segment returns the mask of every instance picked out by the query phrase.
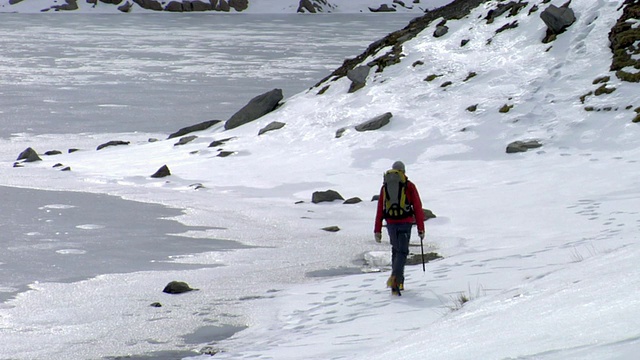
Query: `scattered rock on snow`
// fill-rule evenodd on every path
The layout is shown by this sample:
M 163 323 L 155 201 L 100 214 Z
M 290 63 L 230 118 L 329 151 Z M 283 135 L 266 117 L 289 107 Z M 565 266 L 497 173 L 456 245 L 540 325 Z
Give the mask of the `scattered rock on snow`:
M 530 149 L 538 148 L 542 146 L 542 144 L 537 140 L 530 140 L 528 141 L 515 141 L 509 144 L 508 145 L 506 149 L 507 154 L 508 153 L 512 153 L 525 152 L 529 150 Z
M 356 204 L 362 202 L 362 200 L 358 197 L 352 197 L 354 198 L 350 198 L 344 201 L 343 204 Z
M 172 175 L 167 165 L 164 165 L 156 171 L 152 176 L 151 174 L 151 178 L 161 178 Z
M 250 102 L 228 119 L 225 123 L 225 130 L 229 130 L 248 123 L 261 117 L 274 110 L 283 98 L 283 94 L 281 89 L 275 89 L 256 97 L 249 101 Z
M 180 138 L 178 142 L 173 145 L 175 146 L 179 146 L 184 145 L 198 138 L 196 135 L 189 135 L 191 136 L 187 136 Z
M 377 130 L 390 123 L 390 120 L 393 116 L 391 112 L 386 112 L 388 113 L 383 114 L 365 122 L 360 124 L 355 127 L 356 131 L 362 132 L 367 131 Z
M 336 232 L 340 231 L 340 228 L 337 226 L 330 226 L 322 228 L 322 230 L 329 232 Z
M 337 192 L 333 190 L 329 190 L 325 191 L 317 191 L 312 194 L 312 203 L 316 204 L 322 202 L 331 202 L 335 200 L 344 200 L 344 198 Z
M 129 145 L 131 143 L 127 141 L 113 140 L 115 141 L 110 141 L 106 143 L 99 145 L 96 150 L 100 150 L 106 147 L 113 146 Z
M 191 288 L 186 282 L 176 281 L 171 281 L 171 282 L 167 284 L 163 290 L 164 293 L 173 294 L 178 294 L 187 292 L 195 290 L 199 290 L 197 289 Z
M 210 120 L 204 122 L 186 127 L 180 129 L 176 132 L 169 135 L 167 139 L 169 139 L 183 136 L 192 132 L 205 130 L 216 124 L 220 123 L 222 121 L 220 120 Z
M 281 122 L 275 121 L 273 121 L 263 128 L 259 130 L 258 136 L 259 135 L 261 135 L 267 132 L 280 129 L 284 127 L 286 124 Z
M 33 148 L 29 147 L 20 153 L 17 159 L 17 161 L 24 160 L 24 162 L 30 162 L 41 161 L 41 159 Z

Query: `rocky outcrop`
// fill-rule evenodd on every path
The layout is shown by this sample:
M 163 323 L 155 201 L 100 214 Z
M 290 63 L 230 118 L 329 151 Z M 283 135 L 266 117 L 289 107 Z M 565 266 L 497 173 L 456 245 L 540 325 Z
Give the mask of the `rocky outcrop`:
M 637 56 L 640 51 L 640 28 L 637 27 L 637 20 L 640 16 L 640 3 L 632 0 L 625 0 L 624 5 L 623 13 L 609 33 L 610 46 L 613 56 L 610 71 L 616 71 L 616 76 L 621 80 L 629 82 L 640 82 L 640 57 Z
M 189 143 L 198 138 L 196 135 L 189 135 L 191 136 L 187 136 L 180 138 L 178 142 L 173 145 L 175 146 L 180 146 Z
M 265 115 L 274 110 L 283 98 L 283 94 L 281 89 L 275 89 L 254 98 L 246 105 L 225 122 L 225 130 L 229 130 L 253 121 Z

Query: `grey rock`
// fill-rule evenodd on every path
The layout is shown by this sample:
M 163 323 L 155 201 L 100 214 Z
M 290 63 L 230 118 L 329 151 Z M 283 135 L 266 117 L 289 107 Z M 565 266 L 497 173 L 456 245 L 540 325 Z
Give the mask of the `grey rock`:
M 313 5 L 313 3 L 309 0 L 300 0 L 299 5 L 297 11 L 299 13 L 304 13 L 305 11 L 311 13 L 317 13 L 316 9 Z
M 344 200 L 344 198 L 337 192 L 333 190 L 328 190 L 326 191 L 318 191 L 313 193 L 312 196 L 312 203 L 316 204 L 322 202 L 331 202 L 335 200 Z
M 354 198 L 350 198 L 344 201 L 343 204 L 356 204 L 362 202 L 362 200 L 358 197 L 352 197 Z
M 530 149 L 538 148 L 542 146 L 542 144 L 537 140 L 530 140 L 528 141 L 515 141 L 509 144 L 508 145 L 506 149 L 507 154 L 508 153 L 512 153 L 525 152 L 529 150 Z
M 198 138 L 196 135 L 189 135 L 191 136 L 187 136 L 180 138 L 178 142 L 173 145 L 175 146 L 179 146 L 184 145 Z
M 243 11 L 247 9 L 249 4 L 248 1 L 249 0 L 229 0 L 229 6 L 239 12 Z
M 254 98 L 246 105 L 225 122 L 225 129 L 229 130 L 253 121 L 265 115 L 274 110 L 283 98 L 283 94 L 281 89 L 275 89 Z
M 438 38 L 443 36 L 447 34 L 449 30 L 450 29 L 446 26 L 442 25 L 438 26 L 437 26 L 433 34 L 434 37 Z
M 235 139 L 235 137 L 231 137 L 227 138 L 218 140 L 215 140 L 210 143 L 208 147 L 216 147 L 220 146 L 233 139 Z
M 550 31 L 555 34 L 561 34 L 564 30 L 575 22 L 576 18 L 573 10 L 567 7 L 558 7 L 554 5 L 550 5 L 540 14 L 540 18 L 544 21 Z
M 117 9 L 122 12 L 126 13 L 130 12 L 132 5 L 133 4 L 128 1 L 126 3 L 118 7 Z
M 17 161 L 24 160 L 24 162 L 31 162 L 40 161 L 42 160 L 38 155 L 36 151 L 33 148 L 29 147 L 19 154 L 18 158 L 16 159 Z
M 191 288 L 186 282 L 176 281 L 171 281 L 171 282 L 167 284 L 163 290 L 164 293 L 173 294 L 178 294 L 187 292 L 195 290 L 199 290 L 197 289 Z
M 335 138 L 341 138 L 347 130 L 347 128 L 341 128 L 336 131 Z
M 284 127 L 286 124 L 281 122 L 275 121 L 268 124 L 268 125 L 261 129 L 259 131 L 258 135 L 261 135 L 267 132 L 280 129 Z
M 151 178 L 161 178 L 166 177 L 171 175 L 171 173 L 167 165 L 164 165 L 156 171 L 152 176 L 151 174 Z
M 107 147 L 114 146 L 119 146 L 128 145 L 131 143 L 127 141 L 113 140 L 115 141 L 110 141 L 106 143 L 99 145 L 96 150 L 100 150 Z
M 390 8 L 387 4 L 383 4 L 376 8 L 369 7 L 369 10 L 372 12 L 395 12 L 396 10 L 395 8 L 391 7 Z
M 340 231 L 340 228 L 337 226 L 330 226 L 322 228 L 322 230 L 329 232 L 336 232 Z
M 221 122 L 221 120 L 211 120 L 203 122 L 193 125 L 182 128 L 168 136 L 168 139 L 174 138 L 178 137 L 183 136 L 192 132 L 205 130 Z
M 386 112 L 388 113 L 383 114 L 356 126 L 355 129 L 360 132 L 368 131 L 377 130 L 390 123 L 390 120 L 393 116 L 391 112 Z
M 362 88 L 366 85 L 366 79 L 369 74 L 371 68 L 366 65 L 361 65 L 347 72 L 347 78 L 352 81 L 350 88 L 348 92 L 352 93 Z

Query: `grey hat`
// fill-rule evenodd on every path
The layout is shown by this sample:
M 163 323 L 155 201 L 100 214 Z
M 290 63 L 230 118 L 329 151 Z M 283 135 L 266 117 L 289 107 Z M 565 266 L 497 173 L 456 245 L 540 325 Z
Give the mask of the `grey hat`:
M 400 171 L 405 172 L 405 166 L 403 162 L 401 161 L 397 161 L 393 163 L 392 168 L 392 169 Z

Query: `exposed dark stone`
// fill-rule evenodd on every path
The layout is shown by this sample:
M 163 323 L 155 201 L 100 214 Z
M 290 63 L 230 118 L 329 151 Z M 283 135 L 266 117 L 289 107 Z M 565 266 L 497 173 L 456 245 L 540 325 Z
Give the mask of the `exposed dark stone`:
M 185 127 L 180 129 L 174 133 L 170 134 L 167 139 L 183 136 L 192 132 L 205 130 L 216 124 L 220 123 L 222 121 L 220 120 L 210 120 L 201 123 Z
M 232 116 L 225 124 L 225 129 L 228 130 L 235 128 L 257 119 L 267 114 L 275 109 L 280 101 L 283 99 L 283 94 L 281 89 L 275 89 L 258 96 L 249 101 L 250 102 Z
M 538 148 L 542 146 L 542 144 L 537 140 L 531 140 L 527 141 L 516 141 L 511 143 L 507 146 L 506 151 L 508 153 L 512 153 L 525 152 L 529 150 L 530 149 Z
M 117 9 L 122 12 L 126 13 L 130 12 L 132 5 L 128 0 L 126 3 L 118 7 Z
M 235 153 L 234 151 L 220 151 L 217 156 L 218 157 L 227 157 Z
M 44 155 L 51 156 L 55 155 L 59 155 L 63 153 L 62 152 L 58 150 L 50 150 L 52 151 L 48 151 L 44 153 Z
M 547 43 L 554 40 L 556 35 L 563 33 L 566 29 L 575 22 L 576 18 L 573 10 L 567 7 L 557 7 L 554 5 L 549 5 L 540 15 L 540 17 L 548 27 L 546 37 L 543 39 L 543 43 Z
M 441 37 L 447 34 L 449 30 L 449 28 L 448 27 L 444 25 L 439 25 L 441 26 L 437 26 L 433 34 L 434 37 L 437 38 Z
M 376 8 L 369 7 L 369 10 L 372 12 L 395 12 L 396 10 L 395 8 L 391 7 L 390 8 L 387 4 L 383 4 Z
M 355 127 L 356 130 L 360 132 L 375 130 L 379 129 L 386 125 L 390 123 L 390 120 L 393 116 L 391 112 L 386 113 L 381 115 L 377 117 L 360 124 Z
M 362 202 L 362 200 L 361 199 L 357 197 L 352 197 L 354 198 L 350 198 L 344 201 L 343 204 L 356 204 Z
M 180 138 L 178 142 L 173 145 L 175 146 L 179 146 L 184 145 L 198 138 L 196 135 L 189 135 L 191 136 L 187 136 Z
M 406 265 L 420 265 L 423 263 L 423 259 L 425 264 L 431 261 L 443 258 L 442 256 L 434 252 L 429 252 L 424 254 L 424 259 L 421 253 L 418 254 L 410 253 L 408 257 L 407 258 Z
M 159 302 L 155 302 L 149 305 L 152 307 L 158 307 L 156 308 L 162 307 L 162 304 Z
M 335 138 L 341 138 L 347 130 L 347 128 L 341 128 L 336 131 Z
M 267 132 L 280 129 L 284 127 L 286 124 L 281 122 L 275 121 L 268 124 L 268 125 L 261 129 L 259 131 L 258 135 L 261 135 Z
M 214 141 L 210 143 L 208 147 L 216 147 L 220 146 L 224 144 L 228 141 L 236 138 L 234 137 L 231 137 L 227 138 L 219 140 L 214 140 Z
M 71 171 L 71 167 L 67 166 L 67 167 L 62 168 L 60 171 Z
M 24 160 L 24 162 L 30 162 L 41 161 L 41 159 L 38 155 L 36 151 L 30 147 L 29 147 L 19 154 L 18 158 L 16 159 L 17 161 Z
M 426 209 L 422 209 L 423 211 L 425 221 L 429 220 L 430 219 L 438 217 L 430 210 Z
M 336 232 L 340 231 L 340 228 L 337 226 L 330 226 L 322 228 L 322 230 L 329 232 Z
M 239 12 L 243 11 L 247 9 L 249 4 L 248 1 L 249 0 L 229 0 L 229 6 Z
M 79 151 L 79 149 L 74 148 L 70 148 L 69 150 L 68 148 L 68 153 L 73 153 Z
M 106 143 L 99 145 L 96 150 L 100 150 L 106 147 L 115 146 L 129 145 L 131 143 L 127 141 L 113 140 L 115 141 L 110 141 Z
M 195 290 L 199 290 L 198 289 L 194 289 L 189 286 L 186 282 L 176 281 L 171 281 L 171 282 L 167 284 L 163 290 L 164 293 L 173 294 L 178 294 L 187 292 Z
M 52 168 L 55 168 L 61 167 L 65 166 L 61 163 L 57 163 L 53 165 Z
M 312 194 L 312 203 L 317 204 L 315 203 L 326 202 L 331 202 L 335 200 L 344 200 L 344 198 L 337 192 L 333 190 L 328 190 L 326 191 L 317 191 Z
M 366 79 L 369 74 L 371 68 L 367 65 L 363 65 L 355 68 L 347 72 L 347 78 L 352 81 L 352 83 L 348 92 L 352 93 L 364 87 L 366 83 Z
M 141 7 L 145 9 L 153 10 L 158 11 L 162 11 L 163 9 L 162 5 L 160 2 L 153 0 L 132 0 Z
M 161 178 L 172 175 L 167 165 L 164 165 L 156 171 L 152 176 L 151 174 L 151 178 Z
M 53 9 L 57 11 L 71 11 L 76 10 L 79 8 L 77 4 L 77 0 L 65 0 L 66 3 L 62 5 L 57 5 L 50 7 Z
M 305 11 L 311 13 L 316 13 L 317 11 L 313 3 L 309 0 L 300 0 L 299 5 L 297 11 L 299 13 L 304 13 Z

